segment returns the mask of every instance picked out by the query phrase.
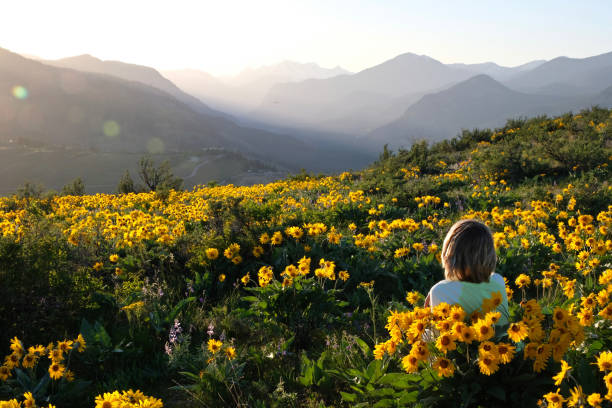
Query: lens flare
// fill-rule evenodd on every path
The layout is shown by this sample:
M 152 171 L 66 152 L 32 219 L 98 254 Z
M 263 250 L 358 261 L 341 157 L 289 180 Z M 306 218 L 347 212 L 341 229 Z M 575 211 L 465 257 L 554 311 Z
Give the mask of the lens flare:
M 114 138 L 118 136 L 120 133 L 120 126 L 117 122 L 112 120 L 109 120 L 104 122 L 103 127 L 103 131 L 104 135 L 110 138 Z
M 147 148 L 148 152 L 152 154 L 156 154 L 163 153 L 165 150 L 165 146 L 163 141 L 159 138 L 156 137 L 149 140 L 148 140 L 147 144 Z
M 12 88 L 12 92 L 13 96 L 17 99 L 22 100 L 26 99 L 28 96 L 28 90 L 24 87 L 20 85 L 17 85 Z

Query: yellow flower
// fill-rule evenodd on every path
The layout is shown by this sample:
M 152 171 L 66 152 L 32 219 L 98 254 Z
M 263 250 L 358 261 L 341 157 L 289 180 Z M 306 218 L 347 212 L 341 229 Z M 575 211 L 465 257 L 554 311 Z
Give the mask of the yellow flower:
M 95 399 L 95 404 L 96 402 L 95 408 L 119 408 L 122 401 L 121 395 L 116 391 L 112 393 L 105 393 L 102 395 L 98 395 Z
M 279 245 L 282 243 L 283 239 L 282 234 L 280 231 L 275 231 L 271 239 L 271 244 L 274 245 Z
M 36 407 L 36 402 L 31 392 L 27 392 L 23 394 L 24 398 L 23 405 L 25 408 L 31 408 Z
M 415 355 L 411 354 L 409 354 L 402 359 L 402 368 L 408 373 L 413 373 L 417 371 L 418 370 L 418 366 L 419 360 Z
M 587 401 L 592 407 L 597 408 L 601 408 L 601 404 L 603 403 L 603 399 L 599 393 L 592 393 L 587 397 Z
M 406 296 L 406 301 L 413 305 L 414 305 L 417 303 L 421 296 L 419 292 L 415 291 L 411 291 L 413 292 L 408 292 Z
M 264 233 L 260 236 L 259 241 L 262 244 L 266 244 L 270 242 L 270 238 L 268 234 L 266 233 Z
M 221 341 L 213 339 L 209 339 L 207 346 L 208 349 L 211 353 L 216 354 L 221 348 L 223 343 Z
M 16 354 L 20 356 L 21 356 L 25 353 L 23 345 L 20 340 L 16 337 L 14 337 L 14 338 L 10 340 L 10 349 Z
M 5 381 L 10 377 L 12 376 L 11 368 L 5 365 L 1 365 L 3 366 L 0 366 L 0 379 L 1 381 Z
M 230 261 L 236 265 L 237 265 L 241 263 L 243 259 L 242 256 L 238 255 L 235 255 Z
M 494 325 L 498 322 L 501 316 L 501 313 L 499 312 L 488 312 L 485 316 L 484 320 L 489 323 L 489 324 Z
M 581 401 L 584 401 L 584 397 L 583 393 L 582 386 L 579 385 L 570 390 L 570 396 L 567 400 L 567 403 L 568 407 L 577 407 L 581 406 Z
M 604 382 L 608 391 L 608 394 L 606 395 L 606 399 L 611 399 L 612 401 L 612 372 L 604 376 Z
M 119 260 L 119 255 L 115 254 L 113 254 L 109 256 L 109 258 L 110 262 L 115 263 Z
M 66 353 L 72 349 L 73 341 L 69 340 L 65 340 L 57 343 L 57 347 L 62 353 Z
M 429 351 L 426 343 L 420 340 L 419 340 L 414 343 L 413 343 L 410 354 L 412 354 L 418 359 L 422 361 L 424 361 L 428 359 L 429 355 Z
M 405 247 L 403 247 L 395 250 L 394 255 L 395 258 L 398 258 L 403 257 L 409 254 L 410 249 Z
M 479 345 L 478 349 L 479 355 L 489 355 L 493 356 L 496 360 L 499 360 L 500 356 L 498 350 L 498 348 L 496 344 L 490 341 L 484 341 Z
M 506 343 L 498 343 L 497 346 L 497 350 L 501 363 L 508 363 L 513 359 L 516 347 Z
M 288 227 L 285 231 L 286 234 L 296 239 L 299 239 L 303 236 L 304 232 L 302 229 L 302 228 L 295 226 L 291 227 Z
M 566 323 L 569 317 L 569 313 L 564 309 L 560 307 L 556 307 L 553 312 L 553 318 L 556 327 L 562 325 Z
M 240 245 L 236 243 L 233 243 L 224 250 L 224 255 L 227 259 L 231 259 L 235 257 L 234 256 L 238 254 L 240 250 Z
M 477 340 L 482 341 L 488 340 L 493 336 L 495 332 L 491 324 L 485 320 L 480 319 L 473 326 Z
M 250 273 L 248 273 L 242 277 L 241 280 L 241 281 L 243 285 L 247 285 L 249 283 L 250 279 Z
M 554 392 L 550 392 L 544 395 L 544 397 L 549 404 L 548 405 L 549 408 L 560 408 L 562 407 L 565 400 L 559 392 L 561 390 L 557 389 L 557 391 L 553 393 Z
M 224 352 L 226 356 L 229 360 L 233 360 L 236 356 L 237 353 L 233 347 L 228 347 L 226 348 L 225 348 Z
M 86 347 L 86 343 L 84 338 L 83 337 L 80 333 L 74 341 L 76 344 L 77 342 L 77 351 L 80 353 L 84 351 Z
M 217 248 L 207 248 L 205 252 L 208 259 L 213 260 L 217 259 L 219 255 L 219 252 Z
M 48 369 L 50 377 L 55 380 L 59 379 L 63 376 L 65 369 L 64 365 L 63 367 L 59 362 L 52 361 L 52 362 Z
M 20 363 L 20 356 L 14 352 L 9 355 L 5 357 L 5 365 L 11 369 L 16 368 L 14 367 L 19 367 Z
M 257 258 L 261 257 L 261 254 L 262 256 L 264 252 L 264 248 L 260 246 L 255 246 L 252 251 L 253 256 Z
M 481 373 L 485 375 L 489 376 L 499 370 L 499 366 L 497 360 L 494 355 L 490 354 L 479 355 L 478 364 Z
M 380 343 L 375 345 L 373 353 L 375 359 L 378 360 L 382 360 L 386 350 L 385 344 L 384 343 Z
M 29 353 L 23 357 L 22 366 L 25 368 L 32 368 L 36 365 L 38 358 L 37 354 Z
M 103 264 L 101 262 L 97 262 L 93 265 L 93 269 L 97 271 L 99 271 L 103 268 Z
M 600 371 L 604 372 L 611 371 L 612 369 L 612 352 L 608 351 L 603 351 L 597 358 L 597 363 L 596 363 L 599 368 Z
M 440 357 L 434 362 L 433 367 L 440 376 L 445 377 L 453 377 L 455 368 L 452 362 L 448 358 Z
M 454 336 L 451 334 L 444 333 L 439 336 L 438 337 L 436 341 L 436 346 L 439 350 L 445 354 L 449 351 L 455 350 L 456 349 L 456 345 Z
M 226 278 L 226 275 L 224 274 L 220 274 L 218 278 L 219 282 L 224 282 Z
M 516 343 L 517 343 L 526 338 L 528 334 L 528 329 L 527 325 L 523 322 L 516 323 L 511 323 L 507 331 L 509 338 Z
M 553 380 L 555 380 L 555 385 L 558 386 L 560 385 L 567 375 L 568 371 L 572 368 L 565 360 L 561 360 L 561 370 L 557 375 L 553 376 Z
M 515 283 L 519 288 L 521 288 L 529 286 L 531 282 L 531 278 L 527 275 L 523 274 L 521 274 L 516 278 Z
M 272 280 L 274 276 L 273 272 L 272 267 L 268 266 L 263 266 L 259 269 L 258 273 L 258 277 L 259 285 L 262 287 L 266 287 Z
M 346 281 L 348 280 L 350 276 L 348 272 L 344 270 L 345 271 L 339 271 L 338 274 L 339 279 L 343 280 L 341 281 Z

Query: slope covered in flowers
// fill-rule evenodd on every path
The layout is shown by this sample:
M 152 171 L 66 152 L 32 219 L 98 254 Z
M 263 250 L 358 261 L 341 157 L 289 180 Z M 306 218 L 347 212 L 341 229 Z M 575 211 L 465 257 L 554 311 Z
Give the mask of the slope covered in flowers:
M 265 185 L 198 187 L 191 191 L 139 194 L 0 198 L 0 346 L 8 352 L 0 371 L 0 404 L 80 406 L 86 397 L 90 406 L 162 406 L 230 406 L 535 406 L 604 406 L 612 401 L 612 256 L 612 192 L 610 178 L 612 112 L 595 108 L 577 115 L 516 121 L 494 131 L 466 131 L 458 138 L 429 146 L 423 143 L 395 153 L 385 150 L 378 161 L 363 171 L 324 177 L 301 175 Z M 452 223 L 461 218 L 479 218 L 492 228 L 498 256 L 497 272 L 506 278 L 511 326 L 496 330 L 500 293 L 484 303 L 479 313 L 469 316 L 453 305 L 423 309 L 424 294 L 444 275 L 439 262 L 442 239 Z M 80 354 L 70 351 L 85 344 Z M 39 344 L 28 351 L 23 344 Z

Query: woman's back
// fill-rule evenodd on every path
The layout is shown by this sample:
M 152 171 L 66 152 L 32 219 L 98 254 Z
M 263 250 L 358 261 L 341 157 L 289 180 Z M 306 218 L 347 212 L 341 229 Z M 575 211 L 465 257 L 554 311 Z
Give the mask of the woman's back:
M 493 293 L 498 292 L 501 294 L 502 300 L 501 304 L 496 309 L 502 314 L 497 324 L 501 326 L 508 324 L 508 302 L 506 293 L 505 284 L 503 277 L 496 273 L 492 273 L 488 282 L 474 283 L 465 281 L 453 280 L 444 280 L 439 282 L 430 289 L 430 305 L 434 307 L 441 303 L 447 303 L 450 305 L 458 304 L 462 307 L 468 316 L 477 310 L 481 308 L 484 299 L 492 298 Z

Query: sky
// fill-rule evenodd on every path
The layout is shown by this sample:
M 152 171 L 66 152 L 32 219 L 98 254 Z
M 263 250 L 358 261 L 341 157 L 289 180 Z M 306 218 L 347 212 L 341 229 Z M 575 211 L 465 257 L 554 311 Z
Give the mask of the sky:
M 0 22 L 0 47 L 19 53 L 54 59 L 82 54 L 90 54 L 105 60 L 116 60 L 150 66 L 163 70 L 189 68 L 202 70 L 215 75 L 233 75 L 246 68 L 272 64 L 285 60 L 316 63 L 327 68 L 339 66 L 354 72 L 376 65 L 405 52 L 427 55 L 444 63 L 476 63 L 490 61 L 507 66 L 514 66 L 536 59 L 551 59 L 561 55 L 580 58 L 612 51 L 612 4 L 609 0 L 555 1 L 439 0 L 433 1 L 391 0 L 176 0 L 170 1 L 142 0 L 25 0 L 13 1 L 3 0 Z

